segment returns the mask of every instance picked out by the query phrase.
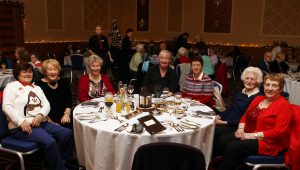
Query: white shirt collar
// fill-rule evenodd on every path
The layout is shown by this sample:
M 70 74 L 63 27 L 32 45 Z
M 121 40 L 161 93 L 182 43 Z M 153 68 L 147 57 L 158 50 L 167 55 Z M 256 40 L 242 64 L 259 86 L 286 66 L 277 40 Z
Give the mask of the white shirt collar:
M 259 92 L 259 88 L 258 87 L 254 88 L 254 89 L 250 91 L 246 91 L 246 89 L 245 87 L 242 91 L 242 93 L 248 96 L 249 97 L 253 95 L 258 93 Z
M 201 72 L 198 78 L 195 78 L 193 73 L 193 79 L 196 80 L 201 80 L 203 76 L 203 72 Z

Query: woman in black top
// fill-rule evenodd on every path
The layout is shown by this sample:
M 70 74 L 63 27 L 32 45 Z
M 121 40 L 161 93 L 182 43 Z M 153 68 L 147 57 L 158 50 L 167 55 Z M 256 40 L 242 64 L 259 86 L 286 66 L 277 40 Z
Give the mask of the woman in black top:
M 71 89 L 68 82 L 66 80 L 62 79 L 61 79 L 59 74 L 61 70 L 61 66 L 60 66 L 58 61 L 53 59 L 48 59 L 43 62 L 42 69 L 44 73 L 45 77 L 40 80 L 40 81 L 35 84 L 39 86 L 40 86 L 44 92 L 50 104 L 51 108 L 49 115 L 48 113 L 49 120 L 59 124 L 62 126 L 67 127 L 72 129 L 71 116 L 72 98 Z

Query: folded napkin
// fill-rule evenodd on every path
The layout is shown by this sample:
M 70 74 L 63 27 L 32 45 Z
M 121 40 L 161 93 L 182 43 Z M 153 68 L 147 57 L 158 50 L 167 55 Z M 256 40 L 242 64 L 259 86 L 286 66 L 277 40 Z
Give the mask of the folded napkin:
M 78 118 L 80 120 L 90 120 L 96 118 L 98 118 L 98 115 L 92 114 L 88 115 L 79 115 Z

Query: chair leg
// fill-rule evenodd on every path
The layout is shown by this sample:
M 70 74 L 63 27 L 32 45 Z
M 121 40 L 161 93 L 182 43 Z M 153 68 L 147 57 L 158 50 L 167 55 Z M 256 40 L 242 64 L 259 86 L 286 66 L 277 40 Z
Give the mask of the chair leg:
M 20 162 L 20 166 L 21 170 L 25 170 L 25 166 L 24 161 L 22 154 L 18 153 L 16 153 L 19 158 Z

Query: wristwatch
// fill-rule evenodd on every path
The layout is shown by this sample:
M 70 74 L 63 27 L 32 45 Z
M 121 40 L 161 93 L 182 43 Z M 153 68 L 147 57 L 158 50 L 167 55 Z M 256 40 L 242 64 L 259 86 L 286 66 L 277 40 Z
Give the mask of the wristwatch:
M 258 139 L 258 134 L 256 133 L 254 133 L 255 139 Z

